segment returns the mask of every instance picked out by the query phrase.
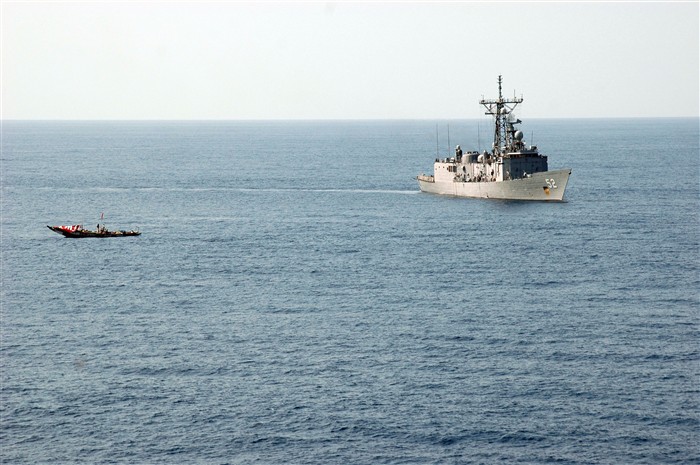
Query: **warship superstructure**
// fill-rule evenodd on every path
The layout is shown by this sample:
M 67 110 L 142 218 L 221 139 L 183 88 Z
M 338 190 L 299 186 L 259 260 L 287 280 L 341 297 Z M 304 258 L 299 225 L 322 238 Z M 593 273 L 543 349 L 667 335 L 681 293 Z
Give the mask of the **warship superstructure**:
M 536 146 L 528 146 L 523 139 L 523 132 L 515 127 L 522 122 L 514 116 L 513 111 L 518 105 L 523 102 L 523 98 L 504 98 L 502 94 L 502 76 L 498 75 L 498 99 L 483 99 L 478 102 L 486 108 L 486 114 L 493 116 L 495 123 L 494 138 L 491 152 L 470 151 L 463 153 L 461 147 L 457 146 L 453 157 L 435 160 L 433 175 L 420 174 L 417 178 L 421 191 L 430 193 L 465 197 L 518 200 L 562 201 L 571 171 L 571 169 L 548 170 L 548 157 L 539 153 Z

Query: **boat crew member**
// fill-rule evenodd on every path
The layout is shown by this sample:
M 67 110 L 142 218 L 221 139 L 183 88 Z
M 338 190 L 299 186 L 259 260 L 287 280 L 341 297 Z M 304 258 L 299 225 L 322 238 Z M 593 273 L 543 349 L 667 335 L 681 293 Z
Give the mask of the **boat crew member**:
M 462 156 L 462 150 L 460 146 L 458 145 L 457 144 L 455 151 L 456 156 L 456 160 L 459 162 L 461 162 Z

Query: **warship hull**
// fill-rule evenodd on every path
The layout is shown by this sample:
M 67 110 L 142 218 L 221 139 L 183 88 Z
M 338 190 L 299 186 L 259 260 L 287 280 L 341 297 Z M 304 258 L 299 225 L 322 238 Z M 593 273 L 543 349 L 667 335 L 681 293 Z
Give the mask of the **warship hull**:
M 421 191 L 429 193 L 461 197 L 493 199 L 548 201 L 563 201 L 564 194 L 571 172 L 570 168 L 558 170 L 533 173 L 529 177 L 503 181 L 479 182 L 449 181 L 435 181 L 435 177 L 422 175 L 417 177 L 419 185 Z

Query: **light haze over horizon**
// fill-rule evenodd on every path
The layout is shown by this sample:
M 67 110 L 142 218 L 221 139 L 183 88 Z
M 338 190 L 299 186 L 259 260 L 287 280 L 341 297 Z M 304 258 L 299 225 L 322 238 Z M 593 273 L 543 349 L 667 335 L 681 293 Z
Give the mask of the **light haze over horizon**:
M 528 118 L 581 117 L 697 117 L 699 110 L 699 2 L 659 3 L 331 3 L 141 2 L 10 2 L 2 2 L 2 119 L 117 119 L 223 120 L 230 119 L 473 119 L 484 115 L 478 99 L 497 97 L 497 75 L 503 74 L 503 94 L 525 97 L 518 114 Z

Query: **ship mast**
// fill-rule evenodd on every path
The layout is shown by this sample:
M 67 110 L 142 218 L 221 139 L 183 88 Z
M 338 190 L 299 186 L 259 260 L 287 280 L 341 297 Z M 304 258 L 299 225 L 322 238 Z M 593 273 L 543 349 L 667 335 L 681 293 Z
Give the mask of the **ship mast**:
M 494 156 L 503 156 L 510 152 L 516 151 L 516 145 L 518 142 L 515 138 L 515 130 L 514 125 L 520 123 L 520 120 L 513 120 L 510 115 L 517 105 L 523 102 L 523 98 L 521 98 L 504 99 L 502 93 L 502 76 L 498 75 L 498 86 L 499 94 L 498 99 L 492 100 L 481 99 L 479 103 L 483 105 L 487 110 L 485 114 L 494 116 L 495 122 L 493 149 Z

